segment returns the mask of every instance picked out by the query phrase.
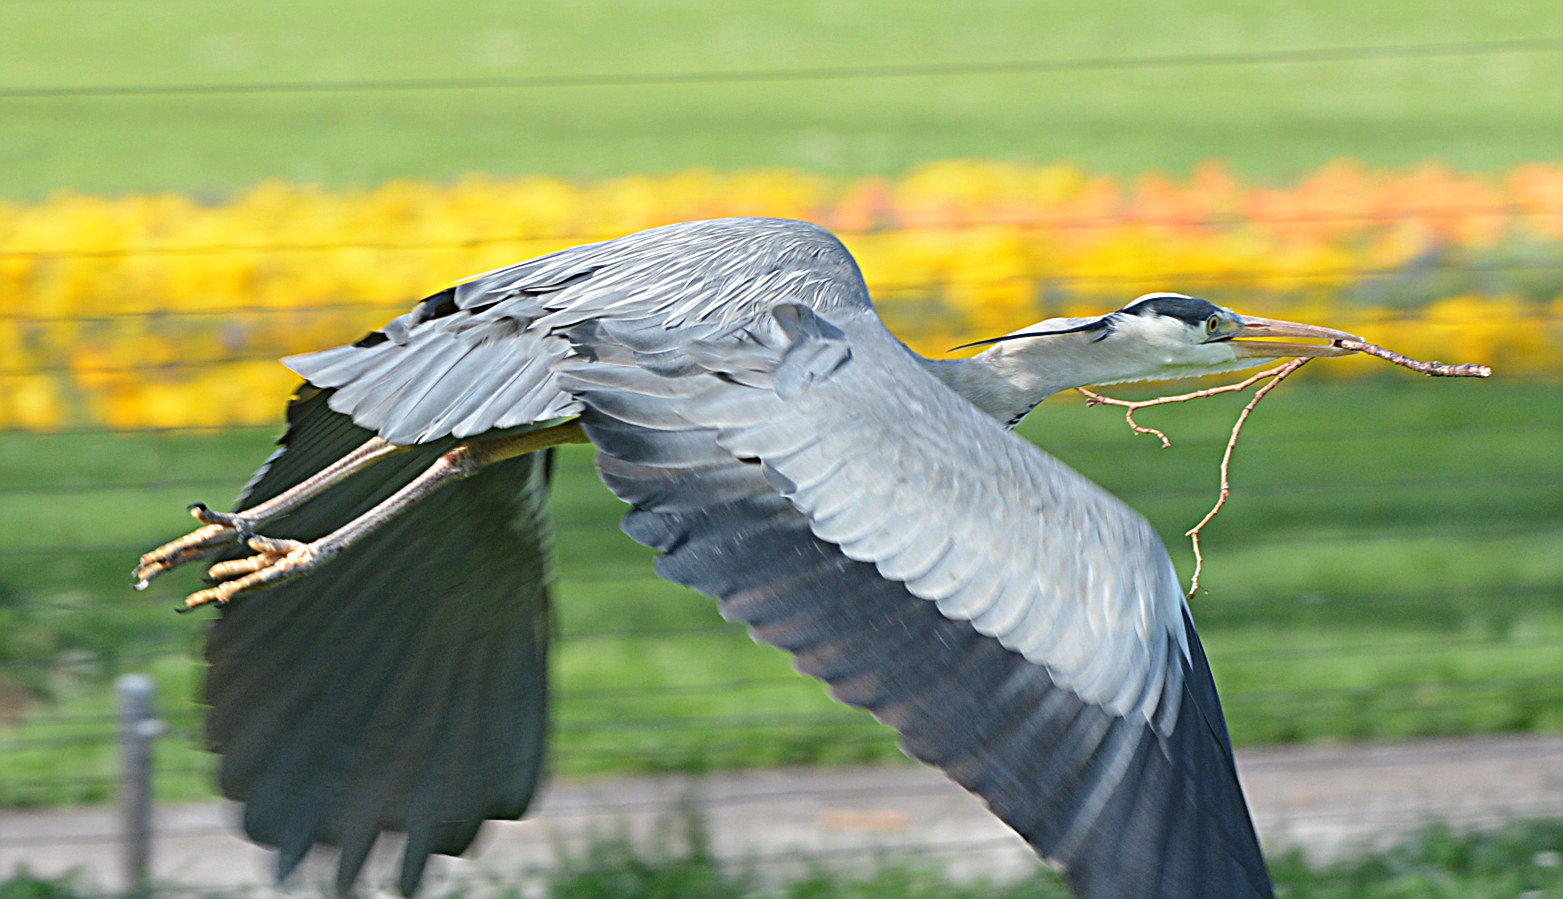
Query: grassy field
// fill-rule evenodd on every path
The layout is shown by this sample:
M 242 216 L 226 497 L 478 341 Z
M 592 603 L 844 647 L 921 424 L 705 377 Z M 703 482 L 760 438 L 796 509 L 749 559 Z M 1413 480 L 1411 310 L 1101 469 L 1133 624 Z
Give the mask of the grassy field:
M 1433 382 L 1396 374 L 1347 384 L 1304 382 L 1283 386 L 1257 410 L 1234 464 L 1234 500 L 1207 533 L 1206 593 L 1192 601 L 1239 743 L 1506 730 L 1563 731 L 1563 457 L 1563 389 L 1558 384 Z M 99 799 L 107 795 L 112 771 L 107 675 L 149 669 L 163 684 L 163 709 L 186 737 L 195 733 L 199 624 L 168 611 L 195 576 L 165 578 L 145 595 L 128 591 L 128 569 L 138 551 L 186 528 L 183 505 L 193 499 L 224 502 L 267 450 L 271 432 L 0 435 L 0 600 L 0 666 L 15 683 L 56 698 L 0 733 L 0 805 Z M 653 578 L 647 552 L 616 533 L 620 505 L 595 482 L 588 451 L 562 455 L 554 510 L 559 527 L 561 646 L 556 656 L 559 694 L 555 769 L 576 773 L 880 760 L 899 757 L 888 733 L 864 715 L 833 704 L 818 684 L 791 673 L 787 658 L 720 622 L 708 600 Z M 1219 451 L 1239 403 L 1227 398 L 1145 414 L 1176 441 L 1169 451 L 1129 434 L 1118 413 L 1065 398 L 1034 416 L 1025 433 L 1139 507 L 1158 525 L 1185 575 L 1191 558 L 1181 532 L 1201 516 L 1214 497 Z M 208 758 L 172 740 L 160 758 L 166 796 L 206 795 Z
M 714 865 L 697 828 L 686 837 L 673 828 L 668 843 L 656 851 L 612 841 L 599 843 L 550 880 L 550 895 L 558 899 L 634 899 L 675 896 L 685 899 L 733 899 L 757 895 L 794 899 L 1067 899 L 1072 895 L 1055 873 L 1044 871 L 1015 883 L 953 883 L 926 863 L 883 860 L 868 877 L 823 868 L 812 876 L 768 889 L 763 871 L 728 870 Z M 1460 832 L 1433 826 L 1386 850 L 1318 865 L 1297 852 L 1269 860 L 1278 895 L 1299 899 L 1493 899 L 1521 896 L 1530 899 L 1563 898 L 1563 872 L 1556 850 L 1563 838 L 1563 823 L 1547 820 L 1516 823 L 1494 832 Z
M 708 837 L 698 822 L 669 821 L 656 846 L 635 845 L 623 839 L 604 839 L 565 859 L 546 879 L 547 895 L 555 899 L 733 899 L 762 896 L 778 899 L 1067 899 L 1071 895 L 1057 875 L 1042 870 L 1017 882 L 953 882 L 925 859 L 909 860 L 892 854 L 877 859 L 863 869 L 837 860 L 812 864 L 810 874 L 780 879 L 764 865 L 721 865 L 710 851 Z M 1563 871 L 1556 848 L 1563 843 L 1563 821 L 1544 820 L 1516 823 L 1491 832 L 1459 832 L 1431 826 L 1392 848 L 1319 864 L 1295 852 L 1269 860 L 1278 895 L 1296 899 L 1563 899 Z M 0 881 L 0 899 L 86 899 L 100 895 L 67 879 L 43 880 L 22 871 L 5 873 Z M 511 881 L 449 884 L 439 895 L 443 899 L 516 896 L 519 888 Z M 198 899 L 205 894 L 197 890 L 163 890 L 158 893 Z M 310 896 L 310 891 L 295 889 L 293 895 Z
M 723 4 L 719 14 L 696 0 L 620 3 L 591 10 L 574 4 L 379 4 L 371 17 L 358 7 L 288 0 L 248 5 L 192 0 L 145 5 L 12 0 L 0 14 L 0 197 L 36 198 L 58 188 L 110 192 L 163 189 L 218 193 L 270 177 L 333 184 L 372 184 L 396 177 L 448 178 L 470 171 L 600 176 L 697 167 L 795 166 L 823 173 L 892 173 L 930 159 L 965 156 L 1078 161 L 1103 171 L 1186 170 L 1199 159 L 1222 156 L 1244 174 L 1285 177 L 1347 154 L 1372 164 L 1402 165 L 1431 158 L 1478 170 L 1558 155 L 1563 137 L 1554 91 L 1563 78 L 1562 36 L 1553 3 L 1531 0 L 1497 6 L 1472 0 L 1391 3 L 1206 0 L 1197 4 L 1033 4 L 992 2 L 954 7 L 940 0 Z M 1496 53 L 1206 64 L 1072 65 L 1053 71 L 898 77 L 399 90 L 245 91 L 242 86 L 434 79 L 517 79 L 1037 61 L 1043 63 L 1280 53 L 1318 48 L 1424 46 L 1541 39 L 1554 44 Z M 104 93 L 134 87 L 188 87 L 227 86 L 225 91 Z
M 191 0 L 144 4 L 10 0 L 0 8 L 0 198 L 29 200 L 62 188 L 110 193 L 170 189 L 211 197 L 270 177 L 343 186 L 484 172 L 592 177 L 693 167 L 795 166 L 826 174 L 892 173 L 934 158 L 1075 159 L 1098 171 L 1183 170 L 1202 158 L 1225 157 L 1240 173 L 1282 179 L 1341 155 L 1389 166 L 1436 158 L 1474 170 L 1557 156 L 1563 137 L 1555 102 L 1563 61 L 1558 48 L 1475 54 L 1077 68 L 1029 73 L 448 89 L 273 91 L 263 84 L 589 76 L 1277 53 L 1318 48 L 1447 44 L 1561 38 L 1552 3 L 1242 2 L 952 5 L 938 1 L 724 5 L 720 17 L 693 0 L 612 5 L 391 3 L 364 10 L 292 0 L 247 5 Z M 1388 375 L 1374 382 L 1287 385 L 1258 412 L 1237 464 L 1237 497 L 1207 535 L 1209 593 L 1194 602 L 1240 742 L 1563 728 L 1563 516 L 1558 385 L 1427 383 Z M 180 736 L 195 734 L 198 626 L 167 611 L 190 577 L 139 596 L 125 589 L 135 554 L 186 527 L 185 502 L 229 498 L 272 441 L 269 428 L 215 433 L 0 435 L 0 722 L 0 804 L 96 800 L 109 793 L 109 676 L 128 669 L 153 671 Z M 886 732 L 789 671 L 788 660 L 718 621 L 708 601 L 649 577 L 649 554 L 615 533 L 616 502 L 593 481 L 587 452 L 564 454 L 558 493 L 562 582 L 558 768 L 578 772 L 898 758 Z M 1237 405 L 1217 402 L 1146 417 L 1173 425 L 1174 450 L 1128 435 L 1118 414 L 1065 402 L 1028 426 L 1029 434 L 1148 513 L 1188 569 L 1181 533 L 1212 501 L 1219 450 Z M 174 740 L 160 758 L 164 796 L 206 795 L 208 759 Z M 118 88 L 235 85 L 239 90 L 112 93 Z M 22 693 L 53 703 L 23 708 Z

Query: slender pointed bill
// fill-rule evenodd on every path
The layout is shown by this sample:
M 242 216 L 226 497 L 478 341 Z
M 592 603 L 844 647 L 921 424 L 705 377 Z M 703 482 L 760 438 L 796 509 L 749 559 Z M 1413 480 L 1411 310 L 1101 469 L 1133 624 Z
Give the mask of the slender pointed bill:
M 1360 337 L 1342 331 L 1317 326 L 1241 315 L 1242 328 L 1234 335 L 1233 345 L 1239 357 L 1279 358 L 1288 357 L 1334 357 L 1350 355 L 1357 351 L 1337 346 L 1332 342 L 1342 340 L 1361 341 Z M 1331 343 L 1316 344 L 1244 339 L 1251 338 L 1296 338 L 1325 340 Z

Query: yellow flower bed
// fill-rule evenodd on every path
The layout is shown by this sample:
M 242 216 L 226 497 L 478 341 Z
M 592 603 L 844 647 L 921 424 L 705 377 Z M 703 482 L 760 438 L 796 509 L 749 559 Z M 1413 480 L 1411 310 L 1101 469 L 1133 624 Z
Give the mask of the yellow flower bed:
M 37 205 L 0 202 L 0 429 L 49 429 L 86 424 L 133 428 L 273 423 L 294 378 L 274 358 L 350 340 L 455 279 L 545 252 L 675 221 L 735 214 L 805 218 L 837 231 L 859 259 L 884 317 L 915 347 L 929 353 L 1055 315 L 1100 313 L 1150 289 L 1190 292 L 1249 311 L 1340 326 L 1423 358 L 1489 362 L 1509 372 L 1563 372 L 1563 164 L 1529 164 L 1498 175 L 1460 174 L 1437 165 L 1383 172 L 1340 161 L 1286 186 L 1243 184 L 1215 161 L 1179 180 L 1156 174 L 1117 179 L 1066 165 L 1030 166 L 954 159 L 921 167 L 896 180 L 874 177 L 840 182 L 786 169 L 726 174 L 701 171 L 576 183 L 550 178 L 468 177 L 450 185 L 395 181 L 371 190 L 330 190 L 267 182 L 216 205 L 173 194 L 111 198 L 63 193 Z M 1373 365 L 1313 366 L 1349 376 Z

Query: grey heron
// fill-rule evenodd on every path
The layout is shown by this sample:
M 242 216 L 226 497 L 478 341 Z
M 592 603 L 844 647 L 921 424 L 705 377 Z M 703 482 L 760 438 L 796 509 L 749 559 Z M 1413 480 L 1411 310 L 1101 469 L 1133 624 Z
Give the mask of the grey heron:
M 356 343 L 284 360 L 305 382 L 290 404 L 282 445 L 246 485 L 237 514 L 192 507 L 203 527 L 142 557 L 138 579 L 212 555 L 215 585 L 186 601 L 223 605 L 207 641 L 207 731 L 226 796 L 242 801 L 248 835 L 277 849 L 281 879 L 318 843 L 339 846 L 338 888 L 350 889 L 382 831 L 406 833 L 399 888 L 412 894 L 432 853 L 462 854 L 486 819 L 522 816 L 543 768 L 549 623 L 546 448 L 569 441 L 595 443 L 600 477 L 631 508 L 621 526 L 630 537 L 659 551 L 658 574 L 712 596 L 757 639 L 794 653 L 796 667 L 898 731 L 907 754 L 941 768 L 1062 870 L 1080 896 L 1270 896 L 1271 887 L 1236 772 L 1211 674 L 1166 549 L 1147 521 L 1113 496 L 1010 431 L 1040 401 L 1064 388 L 1237 370 L 1275 357 L 1344 355 L 1342 331 L 1248 317 L 1183 294 L 1148 294 L 1105 316 L 1047 320 L 993 340 L 973 359 L 924 360 L 882 326 L 852 256 L 830 233 L 799 221 L 734 219 L 671 225 L 518 263 L 439 292 Z

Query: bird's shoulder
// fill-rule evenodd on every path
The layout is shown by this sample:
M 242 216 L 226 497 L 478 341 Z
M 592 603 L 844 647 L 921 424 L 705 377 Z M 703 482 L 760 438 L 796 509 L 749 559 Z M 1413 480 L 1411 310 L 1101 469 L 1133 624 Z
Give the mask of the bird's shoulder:
M 577 413 L 580 407 L 553 386 L 553 367 L 581 345 L 602 345 L 633 353 L 642 364 L 677 365 L 684 347 L 745 328 L 763 326 L 781 305 L 794 304 L 842 317 L 874 318 L 858 265 L 839 240 L 823 229 L 804 222 L 778 219 L 738 218 L 680 223 L 568 249 L 475 276 L 420 301 L 414 308 L 350 345 L 287 358 L 283 362 L 316 388 L 336 388 L 330 407 L 394 444 L 422 443 L 450 433 L 462 437 Z
M 571 248 L 478 275 L 454 286 L 447 301 L 447 311 L 480 312 L 505 302 L 534 307 L 539 319 L 553 313 L 551 324 L 566 325 L 588 317 L 633 318 L 654 314 L 667 326 L 738 318 L 765 313 L 778 301 L 802 303 L 822 312 L 869 308 L 870 303 L 859 267 L 838 237 L 816 225 L 802 221 L 764 218 L 728 218 L 678 223 Z

